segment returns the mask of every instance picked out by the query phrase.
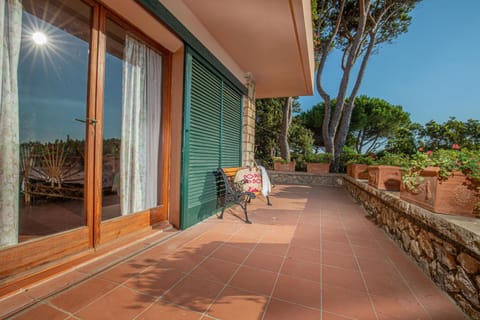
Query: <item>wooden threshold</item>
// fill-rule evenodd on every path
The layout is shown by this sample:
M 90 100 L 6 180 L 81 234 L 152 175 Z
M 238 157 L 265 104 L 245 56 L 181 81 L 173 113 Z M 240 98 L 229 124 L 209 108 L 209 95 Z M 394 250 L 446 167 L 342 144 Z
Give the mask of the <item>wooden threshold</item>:
M 83 251 L 38 267 L 0 281 L 0 299 L 9 296 L 52 278 L 57 276 L 61 273 L 73 270 L 79 266 L 98 259 L 136 244 L 147 237 L 172 228 L 171 224 L 167 221 L 163 221 L 155 225 L 147 227 L 130 234 L 126 235 L 108 243 L 101 245 L 94 249 L 88 249 Z M 89 276 L 86 272 L 85 277 Z

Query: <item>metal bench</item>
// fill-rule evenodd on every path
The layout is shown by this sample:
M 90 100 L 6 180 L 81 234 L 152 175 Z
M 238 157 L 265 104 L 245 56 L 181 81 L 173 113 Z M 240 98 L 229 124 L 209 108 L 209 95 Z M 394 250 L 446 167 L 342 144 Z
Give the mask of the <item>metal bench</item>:
M 243 179 L 236 182 L 235 178 L 239 170 L 247 168 L 237 167 L 233 167 L 231 168 L 218 168 L 217 172 L 220 182 L 220 188 L 222 191 L 224 190 L 222 201 L 222 210 L 220 216 L 218 216 L 219 220 L 223 218 L 224 211 L 227 205 L 231 203 L 240 205 L 244 212 L 245 216 L 245 222 L 250 224 L 251 222 L 248 217 L 247 207 L 251 200 L 256 198 L 256 195 L 261 192 L 257 190 L 245 190 L 245 186 L 248 186 L 249 180 L 247 179 Z M 267 201 L 268 205 L 272 205 L 269 196 L 266 196 Z

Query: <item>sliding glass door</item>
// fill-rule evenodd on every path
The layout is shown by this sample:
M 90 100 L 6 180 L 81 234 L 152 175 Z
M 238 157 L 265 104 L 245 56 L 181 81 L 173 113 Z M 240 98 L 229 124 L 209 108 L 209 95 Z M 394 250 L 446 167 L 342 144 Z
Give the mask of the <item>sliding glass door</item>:
M 0 278 L 92 247 L 151 224 L 160 207 L 164 217 L 167 209 L 161 190 L 165 190 L 168 144 L 164 140 L 166 115 L 164 104 L 164 66 L 168 60 L 165 50 L 92 0 L 0 0 L 0 15 L 3 19 L 0 31 L 0 63 L 2 67 L 0 75 L 0 183 Z

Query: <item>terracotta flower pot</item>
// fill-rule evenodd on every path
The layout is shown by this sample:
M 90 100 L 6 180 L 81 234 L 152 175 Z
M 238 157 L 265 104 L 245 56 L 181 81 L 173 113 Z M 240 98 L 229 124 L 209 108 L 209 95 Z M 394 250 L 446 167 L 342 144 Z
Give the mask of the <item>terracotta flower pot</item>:
M 374 166 L 368 166 L 368 183 L 369 185 L 381 190 L 394 191 L 400 191 L 401 179 L 401 175 L 402 171 L 401 167 L 396 166 L 380 165 Z
M 480 201 L 480 197 L 478 193 L 474 191 L 472 183 L 467 177 L 460 172 L 453 172 L 452 176 L 445 180 L 438 180 L 440 168 L 436 167 L 428 167 L 420 173 L 420 178 L 417 179 L 418 184 L 412 189 L 407 189 L 405 185 L 402 185 L 402 189 L 400 194 L 400 198 L 406 201 L 410 202 L 433 212 L 446 214 L 459 215 L 478 217 L 474 212 L 475 204 Z
M 353 178 L 358 179 L 368 179 L 368 165 L 366 164 L 349 164 L 347 167 L 347 174 Z
M 274 169 L 275 171 L 279 171 L 294 172 L 295 170 L 295 161 L 292 161 L 288 163 L 278 162 L 279 161 L 274 161 Z
M 308 162 L 306 163 L 307 167 L 307 172 L 311 173 L 320 174 L 328 174 L 329 172 L 330 164 L 328 163 L 312 163 Z

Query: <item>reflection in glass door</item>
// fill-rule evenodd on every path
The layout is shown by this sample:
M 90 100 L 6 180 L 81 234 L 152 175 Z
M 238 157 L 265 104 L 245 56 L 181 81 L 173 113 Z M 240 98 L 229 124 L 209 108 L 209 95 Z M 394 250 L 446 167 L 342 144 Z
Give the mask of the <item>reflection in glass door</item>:
M 78 0 L 40 0 L 22 1 L 8 1 L 9 11 L 9 40 L 7 47 L 11 56 L 9 63 L 10 70 L 17 71 L 18 78 L 15 90 L 19 101 L 12 100 L 1 115 L 2 127 L 6 120 L 11 126 L 0 138 L 4 144 L 16 141 L 17 148 L 3 154 L 9 161 L 1 161 L 2 182 L 6 182 L 9 171 L 15 171 L 14 192 L 1 191 L 0 221 L 1 225 L 0 246 L 12 244 L 72 229 L 86 224 L 84 203 L 85 187 L 85 137 L 86 127 L 88 71 L 92 13 L 91 7 Z M 9 120 L 15 117 L 19 120 L 16 126 Z M 12 74 L 12 82 L 16 80 Z

